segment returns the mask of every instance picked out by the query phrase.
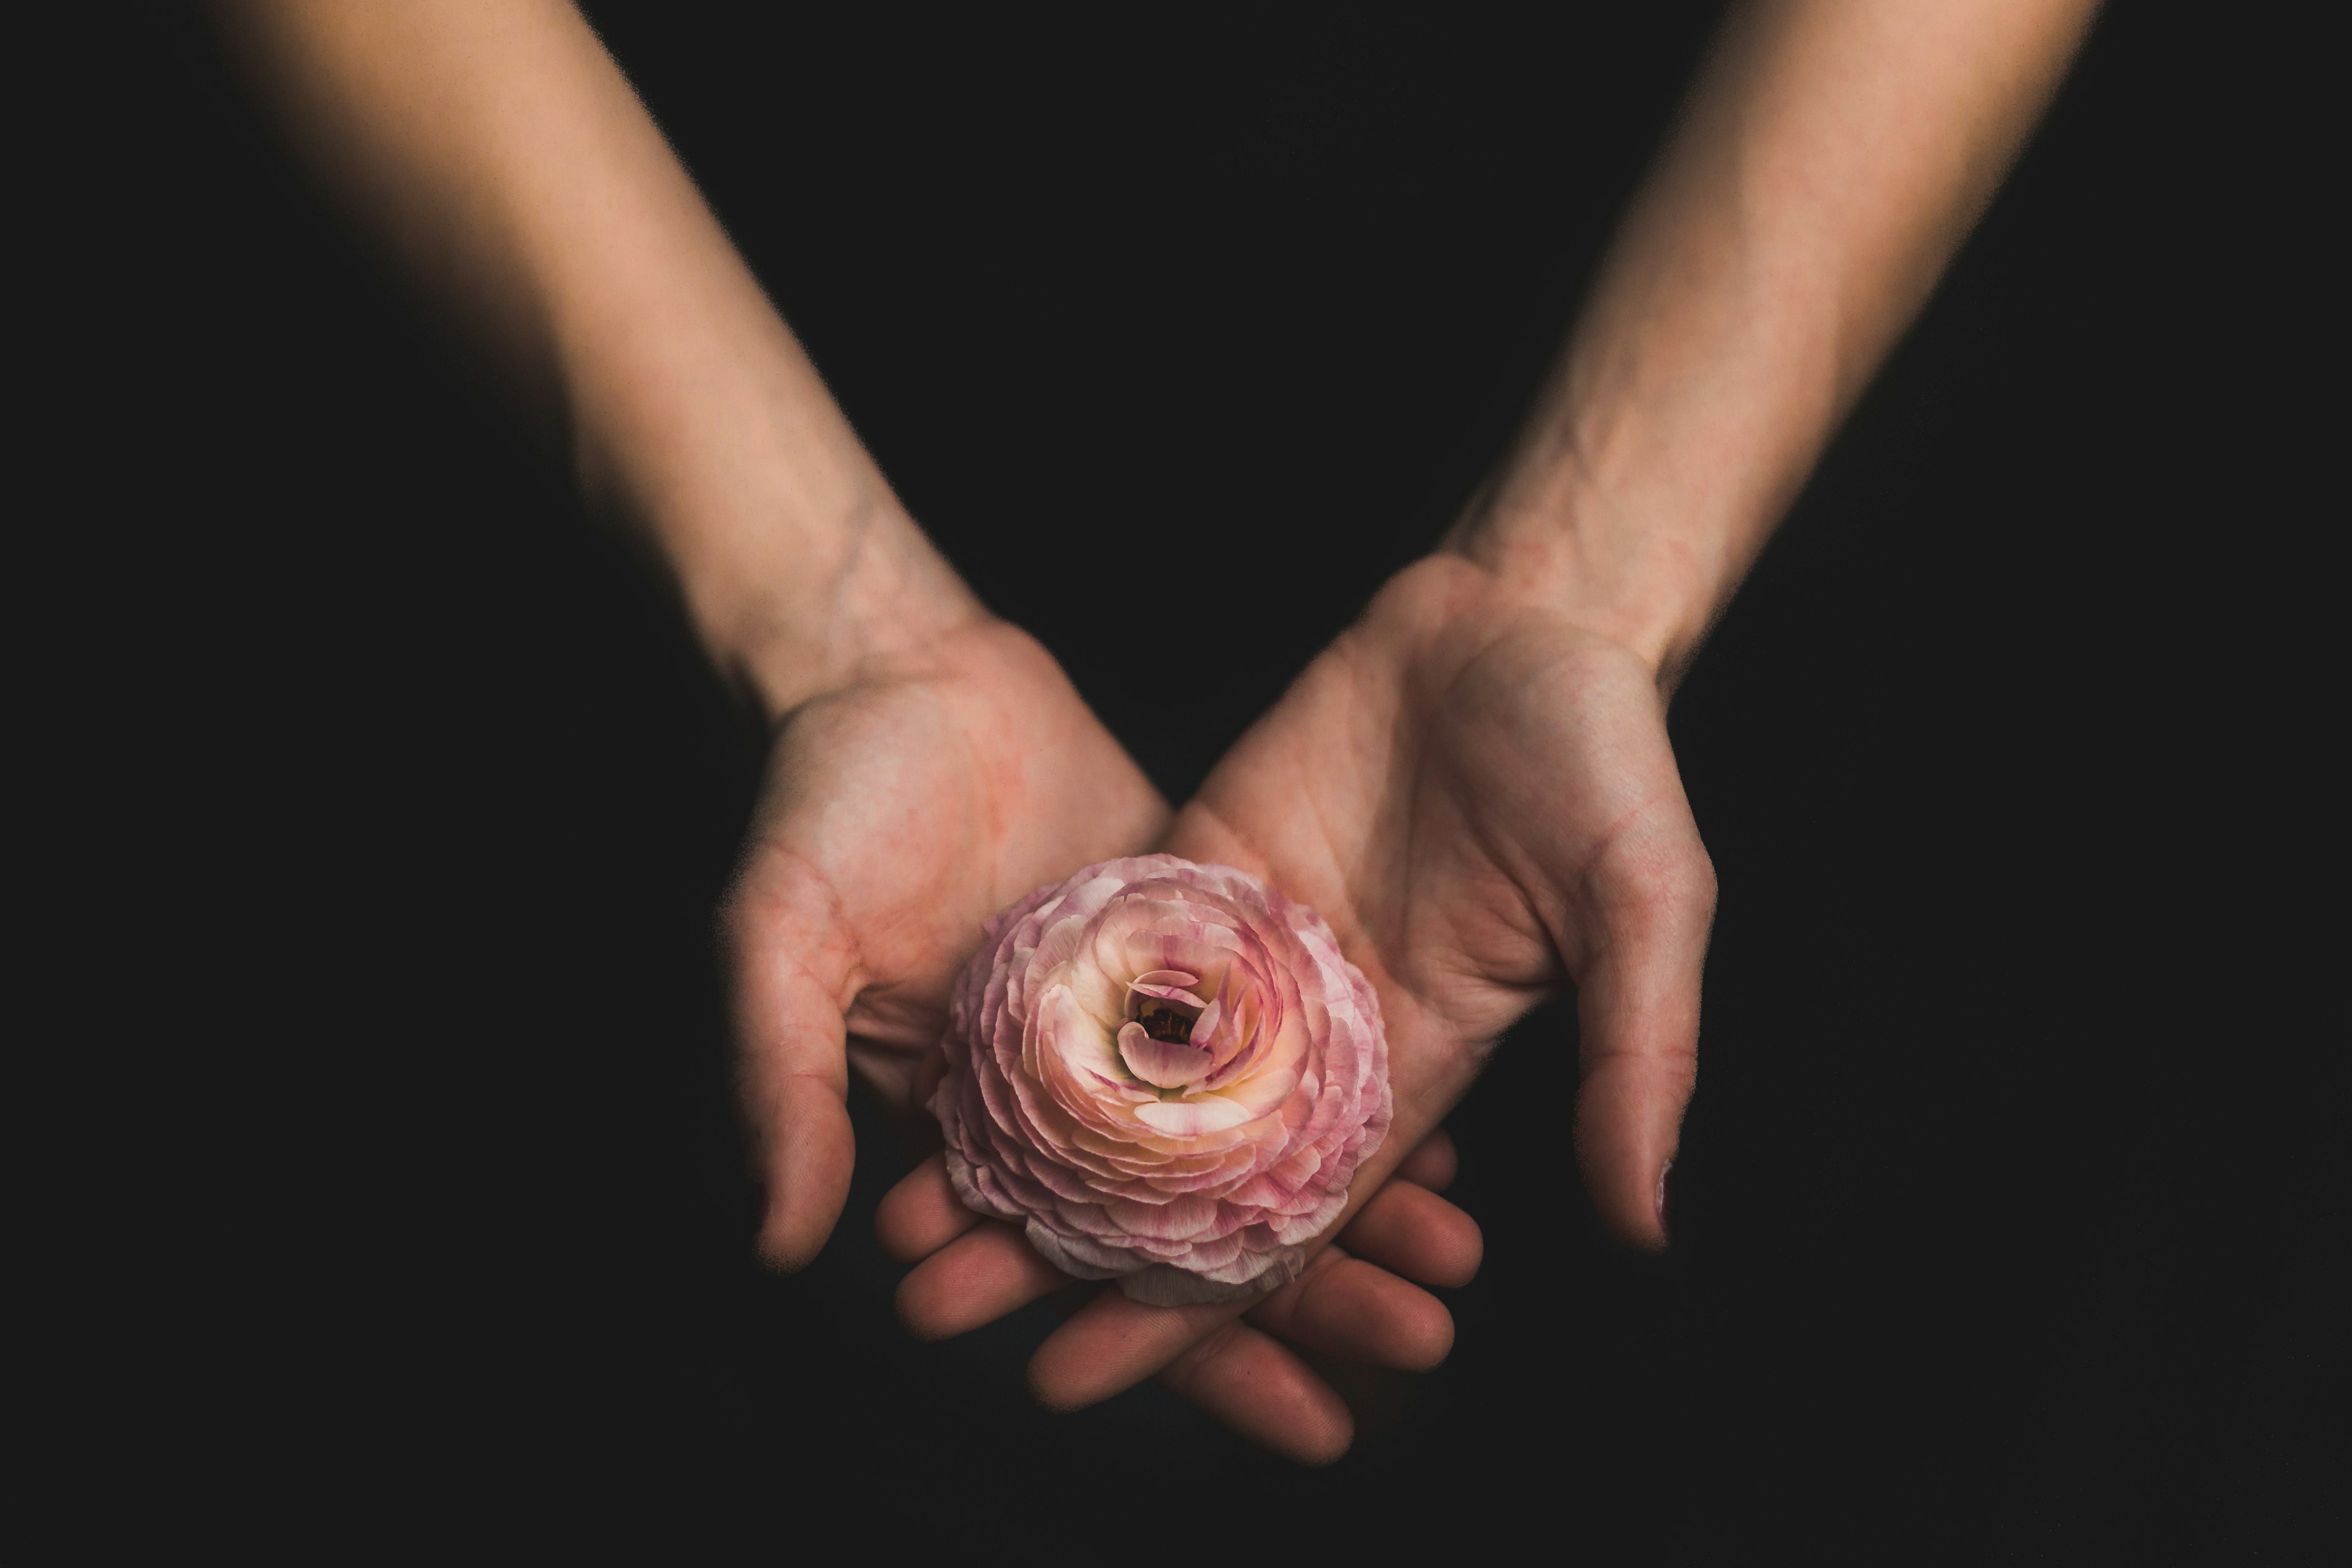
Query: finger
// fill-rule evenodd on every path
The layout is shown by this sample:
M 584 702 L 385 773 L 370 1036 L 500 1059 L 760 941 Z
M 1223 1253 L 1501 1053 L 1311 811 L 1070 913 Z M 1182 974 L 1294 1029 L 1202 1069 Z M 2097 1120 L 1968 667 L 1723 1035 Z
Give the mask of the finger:
M 1344 1455 L 1353 1438 L 1353 1419 L 1342 1398 L 1293 1353 L 1246 1323 L 1235 1320 L 1177 1358 L 1158 1375 L 1160 1383 L 1245 1437 L 1299 1464 L 1328 1465 Z
M 1197 1342 L 1265 1299 L 1262 1297 L 1178 1307 L 1151 1306 L 1138 1302 L 1115 1289 L 1102 1292 L 1047 1338 L 1032 1358 L 1028 1373 L 1033 1392 L 1046 1407 L 1059 1411 L 1076 1410 L 1107 1398 L 1159 1372 Z M 1384 1148 L 1356 1171 L 1348 1205 L 1336 1226 L 1342 1232 L 1385 1183 L 1396 1159 Z M 1394 1147 L 1407 1148 L 1434 1129 L 1401 1099 L 1392 1137 Z
M 1341 1242 L 1357 1257 L 1401 1277 L 1425 1285 L 1454 1288 L 1465 1285 L 1475 1276 L 1483 1258 L 1483 1235 L 1475 1221 L 1458 1206 L 1412 1182 L 1392 1180 L 1381 1188 L 1341 1234 Z
M 1433 1296 L 1380 1267 L 1348 1255 L 1334 1245 L 1318 1255 L 1300 1276 L 1252 1309 L 1247 1319 L 1259 1327 L 1311 1349 L 1343 1359 L 1410 1371 L 1427 1371 L 1443 1362 L 1454 1342 L 1451 1314 Z
M 1265 1296 L 1178 1307 L 1146 1306 L 1112 1289 L 1099 1293 L 1047 1338 L 1032 1358 L 1028 1373 L 1033 1393 L 1047 1408 L 1066 1413 L 1108 1398 L 1166 1367 L 1242 1314 L 1274 1300 Z M 1432 1365 L 1451 1349 L 1451 1314 L 1424 1291 L 1374 1268 L 1417 1302 L 1352 1275 L 1307 1319 L 1304 1332 L 1328 1331 L 1349 1358 L 1402 1367 Z M 1336 1321 L 1345 1310 L 1377 1310 L 1365 1323 L 1345 1331 Z M 1444 1326 L 1433 1327 L 1421 1301 L 1435 1309 Z
M 1071 1282 L 1068 1278 L 1040 1257 L 1019 1230 L 999 1221 L 982 1223 L 927 1258 L 902 1280 L 895 1296 L 899 1318 L 919 1339 L 940 1340 L 977 1329 Z
M 1099 1293 L 1047 1338 L 1030 1361 L 1028 1375 L 1033 1394 L 1045 1408 L 1065 1414 L 1097 1403 L 1162 1370 L 1213 1332 L 1234 1321 L 1261 1297 L 1179 1307 L 1162 1307 L 1141 1304 L 1114 1288 Z
M 875 1216 L 876 1232 L 887 1254 L 898 1262 L 910 1264 L 921 1260 L 971 1229 L 981 1218 L 957 1196 L 946 1173 L 943 1154 L 934 1153 L 894 1186 L 881 1200 Z
M 1433 1132 L 1411 1152 L 1398 1169 L 1395 1174 L 1433 1192 L 1442 1192 L 1451 1184 L 1458 1172 L 1458 1157 L 1454 1143 L 1443 1128 Z
M 1596 870 L 1593 897 L 1602 937 L 1577 975 L 1581 1081 L 1576 1116 L 1578 1153 L 1588 1190 L 1605 1225 L 1629 1245 L 1654 1250 L 1664 1247 L 1664 1176 L 1677 1146 L 1682 1118 L 1695 1085 L 1702 972 L 1716 897 L 1714 874 L 1694 829 Z
M 1268 1298 L 1262 1296 L 1176 1307 L 1146 1305 L 1112 1288 L 1099 1292 L 1047 1337 L 1029 1362 L 1029 1383 L 1039 1404 L 1057 1412 L 1074 1411 L 1106 1399 L 1160 1372 Z M 1381 1193 L 1396 1159 L 1384 1150 L 1356 1171 L 1349 1204 L 1339 1220 L 1341 1232 L 1370 1205 L 1365 1194 Z M 1427 1355 L 1432 1336 L 1423 1331 L 1388 1344 L 1384 1339 L 1370 1358 L 1384 1364 L 1409 1365 L 1414 1354 Z M 1412 1146 L 1416 1133 L 1425 1138 L 1437 1131 L 1401 1105 L 1392 1146 Z M 1416 1328 L 1414 1314 L 1401 1312 L 1385 1321 L 1390 1330 Z M 1451 1318 L 1445 1313 L 1445 1348 L 1451 1348 Z M 1443 1305 L 1419 1292 L 1443 1313 Z
M 768 1191 L 759 1245 L 762 1257 L 788 1271 L 805 1265 L 824 1245 L 845 1202 L 854 1163 L 854 1140 L 847 1110 L 845 1009 L 849 955 L 824 916 L 824 896 L 803 877 L 753 874 L 737 889 L 725 914 L 734 980 L 745 1100 Z

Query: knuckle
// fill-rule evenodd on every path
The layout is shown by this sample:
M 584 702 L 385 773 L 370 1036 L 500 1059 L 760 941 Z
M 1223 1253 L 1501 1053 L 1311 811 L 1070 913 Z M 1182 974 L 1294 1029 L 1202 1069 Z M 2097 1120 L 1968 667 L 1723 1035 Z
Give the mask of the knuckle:
M 1718 886 L 1712 860 L 1702 846 L 1694 842 L 1661 858 L 1651 875 L 1649 893 L 1659 904 L 1678 912 L 1712 910 Z
M 1645 856 L 1625 867 L 1618 884 L 1616 902 L 1630 922 L 1642 929 L 1657 930 L 1711 922 L 1718 894 L 1718 880 L 1711 859 L 1702 847 L 1694 842 L 1663 853 Z
M 1703 845 L 1694 842 L 1686 858 L 1684 876 L 1687 885 L 1687 893 L 1692 905 L 1703 909 L 1711 915 L 1716 908 L 1720 889 L 1719 879 L 1711 857 Z
M 1664 1044 L 1655 1054 L 1655 1070 L 1669 1096 L 1677 1102 L 1686 1101 L 1695 1090 L 1697 1075 L 1697 1056 L 1695 1043 L 1677 1038 Z

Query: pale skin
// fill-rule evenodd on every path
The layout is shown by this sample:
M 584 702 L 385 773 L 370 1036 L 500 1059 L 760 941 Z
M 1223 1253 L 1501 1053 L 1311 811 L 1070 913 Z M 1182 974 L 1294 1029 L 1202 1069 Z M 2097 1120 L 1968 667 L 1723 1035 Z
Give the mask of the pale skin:
M 1444 1358 L 1453 1323 L 1430 1287 L 1465 1282 L 1481 1256 L 1476 1225 L 1440 1195 L 1455 1158 L 1439 1126 L 1506 1027 L 1543 997 L 1572 985 L 1580 1016 L 1577 1160 L 1598 1213 L 1628 1246 L 1665 1245 L 1661 1194 L 1696 1073 L 1700 979 L 1716 888 L 1664 731 L 1665 701 L 1836 426 L 1913 315 L 2020 149 L 2090 23 L 2084 0 L 1994 0 L 1964 7 L 1853 0 L 1748 5 L 1732 15 L 1512 454 L 1431 555 L 1396 577 L 1173 816 L 1037 643 L 984 609 L 909 520 L 593 33 L 558 0 L 346 7 L 260 0 L 226 14 L 307 152 L 562 431 L 589 499 L 642 529 L 657 548 L 714 662 L 776 726 L 768 781 L 728 913 L 748 1109 L 770 1192 L 761 1247 L 785 1268 L 812 1258 L 841 1215 L 853 1155 L 845 1100 L 852 1070 L 911 1122 L 934 1079 L 945 993 L 990 912 L 1085 863 L 1151 847 L 1251 869 L 1321 910 L 1381 994 L 1396 1087 L 1396 1131 L 1356 1177 L 1343 1226 L 1300 1280 L 1255 1302 L 1159 1310 L 1100 1290 L 1039 1348 L 1030 1381 L 1046 1405 L 1075 1409 L 1155 1375 L 1259 1443 L 1310 1463 L 1337 1458 L 1352 1436 L 1346 1405 L 1285 1343 L 1407 1369 Z M 927 1338 L 963 1331 L 1067 1284 L 1009 1227 L 961 1208 L 934 1156 L 887 1195 L 876 1220 L 887 1247 L 910 1263 L 898 1310 Z

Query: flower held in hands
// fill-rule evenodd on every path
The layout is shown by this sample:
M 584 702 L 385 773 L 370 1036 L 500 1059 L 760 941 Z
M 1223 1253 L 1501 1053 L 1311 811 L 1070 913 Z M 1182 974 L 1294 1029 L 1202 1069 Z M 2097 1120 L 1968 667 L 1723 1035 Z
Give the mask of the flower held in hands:
M 1241 871 L 1162 855 L 1103 862 L 1024 898 L 993 919 L 951 999 L 946 1075 L 930 1103 L 945 1132 L 947 1171 L 962 1201 L 978 1211 L 1024 1226 L 1031 1243 L 1059 1268 L 1085 1279 L 1118 1278 L 1129 1296 L 1162 1306 L 1216 1300 L 1273 1289 L 1297 1276 L 1308 1244 L 1339 1218 L 1352 1173 L 1381 1143 L 1392 1119 L 1386 1052 L 1375 995 L 1320 917 Z

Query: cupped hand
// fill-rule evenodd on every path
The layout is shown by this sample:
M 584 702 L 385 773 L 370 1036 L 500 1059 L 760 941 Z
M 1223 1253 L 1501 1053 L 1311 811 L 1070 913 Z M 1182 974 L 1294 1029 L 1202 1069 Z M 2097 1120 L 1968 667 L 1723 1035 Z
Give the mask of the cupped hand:
M 1716 888 L 1668 744 L 1656 668 L 1561 604 L 1460 557 L 1436 555 L 1401 574 L 1219 765 L 1162 842 L 1171 852 L 1249 869 L 1321 911 L 1379 992 L 1389 1043 L 1397 1116 L 1389 1143 L 1355 1175 L 1343 1243 L 1388 1224 L 1392 1173 L 1421 1150 L 1507 1026 L 1563 984 L 1576 986 L 1581 1046 L 1576 1071 L 1557 1078 L 1563 1121 L 1573 1099 L 1577 1152 L 1594 1205 L 1615 1235 L 1639 1247 L 1664 1245 L 1662 1187 L 1695 1073 L 1700 976 Z M 1034 1390 L 1051 1406 L 1081 1407 L 1159 1371 L 1230 1353 L 1244 1303 L 1177 1309 L 1145 1307 L 1109 1290 L 1096 1297 L 1043 1344 L 1030 1368 Z M 1022 1276 L 1011 1248 L 966 1237 L 933 1255 L 908 1283 L 953 1272 L 963 1298 L 1009 1310 L 1052 1283 Z M 1324 1264 L 1250 1311 L 1284 1321 L 1337 1266 Z M 1406 1229 L 1434 1254 L 1447 1251 L 1448 1221 L 1428 1213 Z M 1558 1200 L 1571 1203 L 1564 1159 Z
M 941 1069 L 947 994 L 992 915 L 1021 896 L 1086 864 L 1148 848 L 1169 820 L 1163 802 L 1041 647 L 1013 626 L 978 616 L 866 668 L 840 689 L 801 704 L 780 731 L 740 874 L 726 908 L 744 1093 L 769 1192 L 760 1247 L 778 1267 L 797 1268 L 814 1257 L 841 1215 L 855 1159 L 845 1095 L 855 1068 L 888 1118 L 928 1131 L 927 1101 Z M 1322 1454 L 1347 1416 L 1335 1393 L 1263 1333 L 1166 1378 L 1211 1414 L 1286 1452 Z M 1444 1355 L 1451 1322 L 1435 1299 L 1372 1265 L 1319 1271 L 1314 1297 L 1286 1317 L 1261 1314 L 1276 1333 L 1368 1360 L 1416 1365 Z M 1451 1174 L 1451 1152 L 1434 1146 L 1409 1182 L 1360 1227 L 1369 1252 L 1434 1282 L 1453 1282 L 1475 1264 L 1475 1227 L 1430 1190 Z M 928 1338 L 979 1323 L 1067 1281 L 1039 1258 L 1015 1231 L 991 1224 L 997 1279 L 920 1269 L 900 1292 L 902 1312 Z M 953 1199 L 934 1156 L 885 1205 L 880 1226 L 893 1251 L 911 1262 L 980 1223 Z M 1003 1276 L 1034 1289 L 1004 1301 Z
M 853 1067 L 873 1090 L 885 1114 L 913 1129 L 940 1070 L 947 994 L 991 915 L 1024 893 L 1092 861 L 1137 851 L 1162 830 L 1168 810 L 1155 789 L 1095 717 L 1046 650 L 1014 626 L 977 615 L 858 670 L 845 685 L 798 705 L 778 734 L 743 863 L 726 910 L 744 1093 L 768 1187 L 761 1250 L 781 1268 L 804 1265 L 828 1237 L 845 1200 L 854 1159 L 845 1098 Z

